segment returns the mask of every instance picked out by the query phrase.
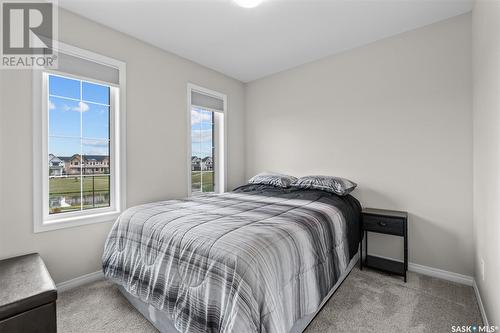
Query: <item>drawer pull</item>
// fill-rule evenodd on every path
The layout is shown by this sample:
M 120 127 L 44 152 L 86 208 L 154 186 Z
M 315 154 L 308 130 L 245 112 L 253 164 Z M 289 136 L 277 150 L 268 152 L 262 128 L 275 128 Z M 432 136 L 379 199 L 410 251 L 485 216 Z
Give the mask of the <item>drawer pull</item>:
M 385 222 L 380 221 L 379 220 L 378 225 L 382 227 L 386 227 L 387 225 L 387 223 Z

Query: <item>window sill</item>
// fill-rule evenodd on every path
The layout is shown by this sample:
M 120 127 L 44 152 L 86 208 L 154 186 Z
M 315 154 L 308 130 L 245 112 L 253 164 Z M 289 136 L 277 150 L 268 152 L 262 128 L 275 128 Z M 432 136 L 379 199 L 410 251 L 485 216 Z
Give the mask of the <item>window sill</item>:
M 74 217 L 57 219 L 53 220 L 44 221 L 41 223 L 35 223 L 34 228 L 34 232 L 38 233 L 55 230 L 80 226 L 98 223 L 114 222 L 121 213 L 117 211 L 112 211 L 110 212 Z

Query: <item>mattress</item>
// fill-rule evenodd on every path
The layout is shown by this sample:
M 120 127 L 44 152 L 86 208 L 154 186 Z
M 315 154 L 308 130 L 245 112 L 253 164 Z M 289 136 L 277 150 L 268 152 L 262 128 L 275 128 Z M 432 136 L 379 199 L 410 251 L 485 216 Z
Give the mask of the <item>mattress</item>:
M 167 313 L 157 309 L 151 305 L 128 293 L 122 286 L 118 286 L 119 290 L 136 309 L 162 333 L 180 333 L 175 326 L 175 322 L 169 317 Z M 329 299 L 330 299 L 341 284 L 347 277 L 358 260 L 359 258 L 359 252 L 351 260 L 351 261 L 347 268 L 330 291 L 324 298 L 318 308 L 315 312 L 304 316 L 296 321 L 288 333 L 302 333 L 312 321 Z
M 340 197 L 323 191 L 284 189 L 259 185 L 246 185 L 230 193 L 198 195 L 188 199 L 163 201 L 130 208 L 118 218 L 107 239 L 103 256 L 103 270 L 106 277 L 119 285 L 122 290 L 133 299 L 148 305 L 156 315 L 160 314 L 179 332 L 291 332 L 316 313 L 325 300 L 350 269 L 359 244 L 360 204 L 351 196 Z

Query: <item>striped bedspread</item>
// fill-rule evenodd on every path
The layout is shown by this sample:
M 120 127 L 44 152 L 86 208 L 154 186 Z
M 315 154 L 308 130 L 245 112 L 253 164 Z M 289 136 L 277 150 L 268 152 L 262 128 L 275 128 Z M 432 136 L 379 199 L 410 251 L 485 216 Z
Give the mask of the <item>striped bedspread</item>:
M 167 313 L 180 332 L 288 332 L 298 319 L 314 312 L 345 269 L 358 248 L 360 206 L 352 196 L 340 197 L 320 191 L 286 190 L 259 185 L 247 185 L 234 192 L 219 195 L 211 194 L 197 196 L 187 199 L 150 203 L 128 209 L 116 221 L 106 241 L 103 257 L 103 269 L 105 276 L 120 285 L 131 294 Z

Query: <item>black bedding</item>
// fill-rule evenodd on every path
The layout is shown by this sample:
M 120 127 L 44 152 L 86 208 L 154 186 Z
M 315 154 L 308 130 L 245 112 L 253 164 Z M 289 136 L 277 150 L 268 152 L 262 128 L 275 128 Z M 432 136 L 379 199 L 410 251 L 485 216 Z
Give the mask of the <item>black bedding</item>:
M 319 190 L 310 190 L 290 188 L 281 188 L 269 185 L 251 184 L 247 184 L 237 188 L 232 192 L 269 196 L 276 196 L 309 200 L 313 201 L 317 200 L 321 202 L 327 203 L 339 208 L 342 212 L 348 225 L 347 232 L 347 237 L 349 244 L 349 258 L 351 260 L 358 250 L 360 239 L 361 213 L 361 205 L 357 199 L 350 195 L 343 196 L 339 196 L 335 194 Z

